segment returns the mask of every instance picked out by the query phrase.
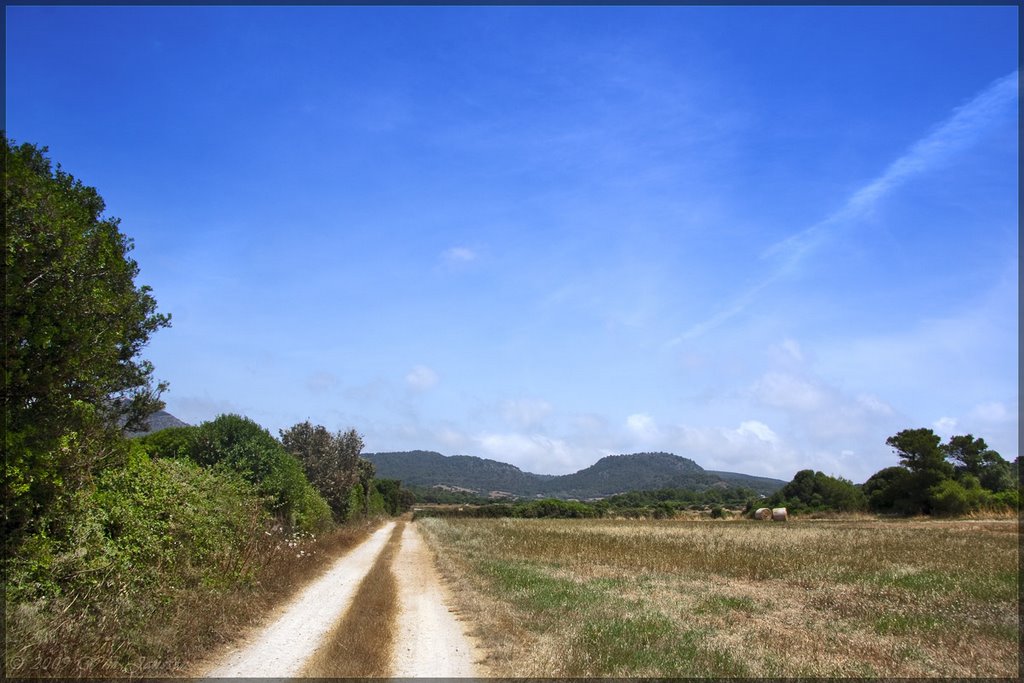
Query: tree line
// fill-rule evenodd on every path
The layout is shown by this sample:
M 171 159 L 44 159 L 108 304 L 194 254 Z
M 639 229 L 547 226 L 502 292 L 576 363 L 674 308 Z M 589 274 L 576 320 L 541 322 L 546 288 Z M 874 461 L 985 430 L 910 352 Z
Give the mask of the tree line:
M 784 506 L 795 512 L 839 511 L 843 512 L 868 511 L 882 514 L 956 516 L 979 511 L 1018 510 L 1019 506 L 1020 457 L 1010 462 L 988 447 L 985 441 L 970 434 L 951 437 L 946 443 L 930 428 L 905 429 L 885 441 L 899 457 L 899 465 L 888 467 L 875 473 L 860 485 L 808 469 L 797 472 L 794 479 L 764 502 L 767 506 Z

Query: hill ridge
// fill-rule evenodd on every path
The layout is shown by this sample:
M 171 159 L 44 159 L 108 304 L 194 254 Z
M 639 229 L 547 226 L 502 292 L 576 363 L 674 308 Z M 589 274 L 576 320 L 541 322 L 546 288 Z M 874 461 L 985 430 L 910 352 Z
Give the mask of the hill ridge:
M 593 464 L 574 473 L 563 475 L 542 475 L 524 471 L 514 465 L 495 460 L 466 455 L 445 456 L 435 451 L 414 450 L 397 452 L 364 453 L 363 457 L 373 463 L 379 477 L 399 479 L 408 486 L 441 486 L 472 491 L 482 495 L 498 491 L 521 497 L 544 497 L 590 499 L 609 496 L 630 491 L 666 488 L 684 488 L 702 490 L 713 487 L 743 486 L 761 494 L 768 495 L 784 485 L 785 481 L 739 473 L 706 470 L 691 459 L 667 452 L 648 452 L 608 455 L 600 458 Z

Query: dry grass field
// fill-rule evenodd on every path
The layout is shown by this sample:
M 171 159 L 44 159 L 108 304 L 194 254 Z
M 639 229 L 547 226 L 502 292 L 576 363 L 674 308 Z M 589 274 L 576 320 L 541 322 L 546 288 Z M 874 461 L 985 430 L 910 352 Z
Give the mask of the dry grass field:
M 460 604 L 456 607 L 474 621 L 488 653 L 487 665 L 495 676 L 898 677 L 972 676 L 1016 677 L 1018 673 L 1018 525 L 1016 519 L 964 521 L 860 519 L 804 520 L 782 524 L 739 521 L 532 520 L 520 519 L 422 519 L 420 523 Z

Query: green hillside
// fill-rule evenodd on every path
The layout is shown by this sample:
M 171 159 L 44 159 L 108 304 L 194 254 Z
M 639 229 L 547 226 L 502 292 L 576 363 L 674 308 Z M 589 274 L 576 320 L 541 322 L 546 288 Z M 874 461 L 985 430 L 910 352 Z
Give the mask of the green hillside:
M 588 499 L 604 497 L 629 491 L 669 488 L 683 488 L 698 491 L 714 487 L 747 487 L 760 494 L 769 495 L 783 486 L 784 481 L 735 473 L 706 471 L 693 460 L 668 453 L 646 453 L 606 456 L 589 467 L 572 474 L 557 476 L 532 474 L 507 463 L 465 455 L 447 456 L 431 451 L 412 451 L 363 454 L 376 467 L 378 476 L 400 480 L 407 486 L 427 487 L 442 486 L 468 490 L 483 495 L 498 491 L 521 497 L 545 497 Z

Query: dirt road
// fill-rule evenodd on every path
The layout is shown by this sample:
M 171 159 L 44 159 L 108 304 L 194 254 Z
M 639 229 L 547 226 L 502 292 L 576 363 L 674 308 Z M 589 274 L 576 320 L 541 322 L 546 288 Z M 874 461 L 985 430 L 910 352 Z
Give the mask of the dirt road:
M 285 678 L 298 676 L 307 660 L 315 653 L 335 623 L 344 616 L 360 583 L 382 550 L 395 525 L 392 521 L 377 531 L 367 540 L 337 560 L 333 566 L 282 609 L 275 613 L 261 631 L 224 653 L 201 673 L 203 677 L 262 677 Z M 399 611 L 394 650 L 390 655 L 391 677 L 472 677 L 482 675 L 475 664 L 483 658 L 463 626 L 447 608 L 446 594 L 415 523 L 408 523 L 403 533 L 400 547 L 392 566 L 398 589 Z
M 391 661 L 392 677 L 427 677 L 436 678 L 481 676 L 476 663 L 482 658 L 471 639 L 467 638 L 462 625 L 448 607 L 452 603 L 434 565 L 432 557 L 414 523 L 406 526 L 394 566 L 398 587 L 400 609 L 397 627 L 396 642 Z

